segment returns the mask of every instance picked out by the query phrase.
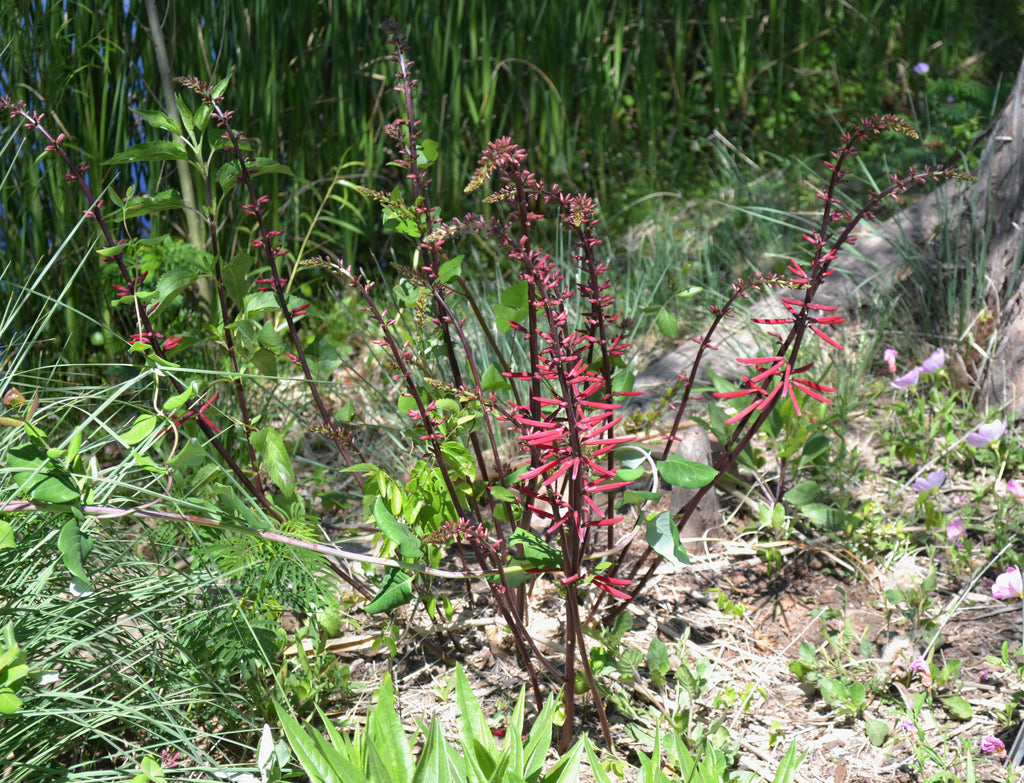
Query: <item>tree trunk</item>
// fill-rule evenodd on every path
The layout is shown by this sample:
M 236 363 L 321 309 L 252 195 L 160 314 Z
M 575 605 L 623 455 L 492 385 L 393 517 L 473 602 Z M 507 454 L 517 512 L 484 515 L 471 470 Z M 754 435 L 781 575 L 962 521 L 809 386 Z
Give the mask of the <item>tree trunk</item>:
M 1024 414 L 1024 281 L 1021 276 L 1024 247 L 1024 63 L 1021 64 L 1012 93 L 997 122 L 984 154 L 977 174 L 979 178 L 966 195 L 964 207 L 959 216 L 959 227 L 964 237 L 981 225 L 988 235 L 985 259 L 989 284 L 986 306 L 996 325 L 994 347 L 983 370 L 980 389 L 982 399 L 993 405 L 1009 402 L 1018 416 Z

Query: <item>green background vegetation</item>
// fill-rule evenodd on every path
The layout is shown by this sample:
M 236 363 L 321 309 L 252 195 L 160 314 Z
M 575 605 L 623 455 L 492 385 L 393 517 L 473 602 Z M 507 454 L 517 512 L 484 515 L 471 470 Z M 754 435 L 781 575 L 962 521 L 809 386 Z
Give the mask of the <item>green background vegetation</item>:
M 376 187 L 388 184 L 380 129 L 389 118 L 380 21 L 388 15 L 401 22 L 409 37 L 420 78 L 420 115 L 445 152 L 435 173 L 434 201 L 456 215 L 465 207 L 461 191 L 485 142 L 507 134 L 531 152 L 532 166 L 565 186 L 588 190 L 624 223 L 646 213 L 625 208 L 662 191 L 683 198 L 717 194 L 737 165 L 749 173 L 794 156 L 820 156 L 853 118 L 877 112 L 902 112 L 924 128 L 925 144 L 909 154 L 926 161 L 947 161 L 983 126 L 999 104 L 997 85 L 1007 86 L 1019 62 L 1017 42 L 1024 39 L 1024 14 L 1018 4 L 1001 2 L 724 2 L 558 3 L 523 1 L 497 11 L 495 3 L 467 0 L 441 3 L 328 1 L 296 4 L 283 15 L 277 2 L 201 1 L 164 3 L 162 27 L 174 74 L 216 80 L 231 73 L 230 99 L 239 125 L 296 173 L 296 181 L 280 183 L 274 207 L 289 228 L 308 225 L 335 177 Z M 2 90 L 59 119 L 100 182 L 112 177 L 100 162 L 146 137 L 147 128 L 130 113 L 133 108 L 161 108 L 162 96 L 144 5 L 113 0 L 103 3 L 9 3 L 0 14 Z M 37 258 L 67 236 L 79 213 L 76 204 L 42 199 L 39 179 L 63 176 L 22 166 L 18 186 L 5 188 L 0 241 L 14 259 Z M 313 233 L 325 248 L 337 253 L 384 252 L 372 206 L 336 185 Z M 27 161 L 39 153 L 36 140 L 19 137 L 20 153 Z M 145 172 L 150 187 L 169 172 Z M 931 66 L 925 77 L 911 71 L 918 61 Z M 123 191 L 130 177 L 124 171 L 116 187 Z

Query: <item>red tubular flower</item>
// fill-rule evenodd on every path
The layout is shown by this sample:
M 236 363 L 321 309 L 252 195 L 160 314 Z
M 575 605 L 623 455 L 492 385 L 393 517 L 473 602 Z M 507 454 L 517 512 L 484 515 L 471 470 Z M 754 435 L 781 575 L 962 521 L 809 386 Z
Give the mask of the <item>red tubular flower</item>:
M 287 283 L 287 279 L 283 278 L 264 278 L 256 280 L 257 290 L 263 291 L 283 289 Z
M 205 414 L 216 399 L 218 393 L 214 393 L 206 403 L 203 403 L 196 411 L 194 402 L 187 411 L 181 416 L 174 419 L 172 423 L 175 428 L 179 427 L 185 422 L 192 418 L 196 418 L 205 424 L 215 433 L 219 434 L 223 431 L 209 419 Z
M 618 586 L 624 586 L 630 584 L 632 580 L 610 577 L 601 575 L 597 575 L 592 578 L 594 583 L 599 588 L 616 598 L 627 601 L 632 600 L 632 596 L 618 589 Z

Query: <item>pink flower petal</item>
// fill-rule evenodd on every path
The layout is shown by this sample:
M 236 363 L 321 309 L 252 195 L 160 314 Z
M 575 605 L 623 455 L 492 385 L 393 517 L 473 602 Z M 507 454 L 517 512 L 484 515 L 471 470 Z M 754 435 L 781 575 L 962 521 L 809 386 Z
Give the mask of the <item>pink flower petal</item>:
M 1011 599 L 1021 597 L 1024 592 L 1024 585 L 1020 570 L 1015 566 L 1010 566 L 1004 573 L 999 575 L 992 587 L 992 593 L 993 597 L 1000 600 Z
M 883 355 L 883 359 L 886 363 L 891 374 L 895 375 L 896 369 L 896 360 L 898 353 L 896 349 L 890 348 L 884 350 Z
M 945 363 L 945 354 L 944 349 L 939 348 L 930 355 L 922 364 L 920 369 L 922 374 L 933 374 L 943 367 Z
M 987 735 L 980 740 L 980 748 L 983 752 L 990 753 L 1000 756 L 1005 755 L 1006 751 L 1004 742 L 993 735 Z
M 918 477 L 912 484 L 914 490 L 920 493 L 923 493 L 939 487 L 943 484 L 946 479 L 947 475 L 943 469 L 930 472 L 927 476 Z
M 1005 420 L 997 420 L 982 425 L 972 432 L 967 435 L 966 440 L 967 444 L 975 448 L 984 448 L 992 445 L 1000 440 L 1005 432 L 1006 428 L 1006 424 Z
M 904 390 L 917 384 L 921 371 L 921 367 L 915 367 L 914 369 L 892 381 L 889 385 L 898 390 Z
M 947 538 L 951 540 L 957 540 L 965 537 L 966 533 L 966 527 L 964 521 L 961 519 L 953 519 L 947 524 L 946 528 Z

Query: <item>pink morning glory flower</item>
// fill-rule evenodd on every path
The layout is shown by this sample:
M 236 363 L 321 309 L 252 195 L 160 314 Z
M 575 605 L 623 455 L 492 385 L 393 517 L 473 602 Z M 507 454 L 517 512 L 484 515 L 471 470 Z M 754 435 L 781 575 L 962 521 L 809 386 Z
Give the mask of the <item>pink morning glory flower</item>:
M 980 749 L 984 752 L 994 754 L 998 756 L 1005 755 L 1006 750 L 1003 741 L 993 735 L 985 735 L 980 742 Z
M 998 420 L 978 426 L 978 428 L 967 435 L 966 440 L 967 444 L 975 448 L 984 448 L 993 445 L 1001 439 L 1006 429 L 1006 424 L 1005 420 Z
M 948 539 L 953 540 L 958 540 L 964 538 L 966 534 L 966 527 L 963 520 L 958 518 L 950 521 L 946 527 L 946 531 Z
M 896 371 L 896 358 L 898 354 L 897 350 L 892 348 L 884 349 L 883 358 L 887 365 L 891 374 L 895 375 Z
M 916 367 L 907 373 L 891 381 L 889 385 L 898 390 L 903 390 L 912 387 L 918 382 L 921 370 L 921 367 Z
M 935 351 L 924 361 L 920 367 L 921 374 L 933 374 L 943 367 L 945 363 L 945 354 L 944 349 L 940 348 Z
M 1024 595 L 1024 585 L 1020 570 L 1015 566 L 1009 566 L 1005 572 L 997 577 L 992 587 L 992 593 L 993 597 L 1000 600 L 1017 598 Z
M 946 478 L 946 473 L 943 469 L 930 472 L 927 476 L 918 477 L 913 483 L 912 486 L 915 491 L 922 493 L 935 489 L 942 485 Z

